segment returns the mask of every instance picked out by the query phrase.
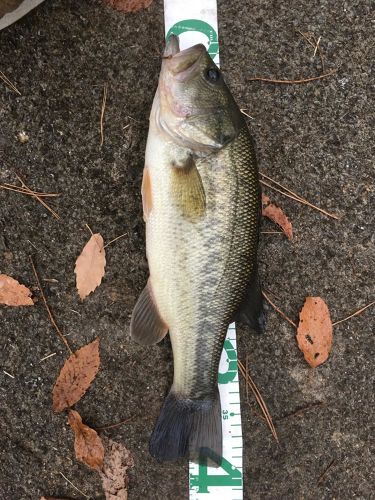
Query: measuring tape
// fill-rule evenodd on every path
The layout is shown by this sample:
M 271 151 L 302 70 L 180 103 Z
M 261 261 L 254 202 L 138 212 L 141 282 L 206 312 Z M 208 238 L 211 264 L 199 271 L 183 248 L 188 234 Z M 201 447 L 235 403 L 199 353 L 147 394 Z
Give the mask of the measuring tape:
M 216 468 L 208 466 L 204 463 L 198 464 L 189 462 L 189 500 L 243 500 L 243 477 L 242 472 L 243 450 L 239 386 L 237 364 L 237 349 L 235 323 L 229 326 L 220 362 L 218 379 L 221 402 L 223 441 L 223 454 L 221 466 Z M 180 46 L 182 50 L 198 43 L 204 44 L 215 63 L 219 66 L 219 54 L 217 12 L 216 0 L 164 0 L 164 11 L 166 39 L 172 33 L 179 36 Z

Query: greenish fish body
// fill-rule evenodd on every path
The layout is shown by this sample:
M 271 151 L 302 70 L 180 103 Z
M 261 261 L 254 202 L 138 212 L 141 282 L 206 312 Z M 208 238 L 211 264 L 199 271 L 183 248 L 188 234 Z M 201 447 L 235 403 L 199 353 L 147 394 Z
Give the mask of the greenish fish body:
M 168 460 L 187 455 L 195 461 L 206 449 L 221 456 L 221 416 L 218 389 L 218 366 L 228 325 L 238 316 L 259 330 L 262 322 L 262 306 L 256 268 L 260 205 L 260 189 L 253 145 L 246 124 L 221 75 L 202 45 L 179 52 L 177 38 L 172 38 L 165 51 L 159 83 L 151 114 L 142 191 L 146 232 L 146 247 L 150 273 L 148 283 L 133 312 L 131 334 L 139 343 L 148 344 L 159 341 L 169 331 L 173 350 L 174 368 L 173 384 L 151 438 L 150 450 L 155 457 Z

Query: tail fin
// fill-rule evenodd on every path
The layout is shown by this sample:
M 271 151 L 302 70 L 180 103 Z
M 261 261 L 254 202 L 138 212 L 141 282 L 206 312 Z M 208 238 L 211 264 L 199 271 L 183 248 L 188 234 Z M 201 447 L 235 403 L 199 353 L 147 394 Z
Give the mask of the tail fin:
M 200 400 L 184 399 L 171 391 L 167 396 L 150 440 L 150 454 L 160 460 L 175 460 L 188 455 L 191 460 L 198 461 L 201 456 L 206 454 L 205 449 L 221 457 L 222 453 L 222 441 L 221 410 L 219 394 L 212 400 Z

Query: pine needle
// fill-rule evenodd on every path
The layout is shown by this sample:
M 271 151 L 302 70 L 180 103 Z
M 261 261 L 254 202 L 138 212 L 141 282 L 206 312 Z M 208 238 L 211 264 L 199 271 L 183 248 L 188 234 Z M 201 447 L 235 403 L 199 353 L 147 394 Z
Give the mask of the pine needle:
M 281 188 L 285 191 L 283 191 L 277 188 L 271 184 L 263 180 L 260 180 L 261 183 L 285 196 L 294 200 L 300 203 L 308 206 L 317 210 L 327 216 L 335 219 L 339 219 L 340 217 L 325 210 L 313 204 L 279 183 L 266 175 L 262 173 L 259 174 Z
M 296 323 L 292 320 L 279 308 L 275 305 L 264 291 L 262 291 L 262 295 L 273 308 L 287 321 L 295 328 L 297 329 L 297 327 Z
M 56 219 L 60 219 L 60 216 L 50 207 L 41 199 L 41 197 L 28 187 L 21 178 L 21 177 L 16 174 L 17 179 L 21 182 L 22 186 L 22 187 L 25 191 L 29 192 L 29 194 L 41 203 Z
M 131 417 L 115 424 L 108 425 L 100 427 L 95 427 L 94 429 L 97 431 L 101 431 L 119 427 L 120 426 L 134 420 L 135 417 L 133 416 Z
M 253 393 L 264 416 L 270 429 L 273 436 L 279 444 L 279 441 L 276 430 L 273 423 L 272 418 L 264 401 L 256 385 L 240 360 L 238 360 L 238 366 L 241 374 L 245 379 L 246 382 L 249 386 Z
M 105 244 L 103 248 L 106 248 L 107 247 L 119 239 L 122 238 L 128 234 L 126 233 L 123 234 L 113 239 L 106 244 Z
M 356 311 L 350 315 L 344 318 L 333 323 L 332 322 L 332 326 L 335 326 L 348 320 L 355 316 L 359 315 L 361 313 L 368 308 L 374 305 L 375 303 L 375 301 L 374 301 L 370 303 Z
M 100 147 L 103 145 L 104 141 L 104 116 L 106 104 L 107 96 L 107 90 L 108 86 L 107 83 L 105 83 L 103 89 L 103 97 L 101 110 L 100 123 L 100 134 L 101 136 Z
M 252 77 L 248 78 L 248 81 L 259 81 L 271 83 L 284 84 L 302 84 L 307 83 L 318 80 L 323 79 L 332 75 L 336 73 L 338 69 L 333 69 L 333 70 L 318 76 L 301 79 L 292 80 L 284 79 L 274 79 L 262 77 Z
M 0 72 L 0 77 L 4 82 L 7 85 L 15 92 L 19 95 L 21 95 L 21 93 L 19 91 L 15 86 L 5 75 L 1 70 Z
M 58 473 L 72 486 L 72 487 L 86 498 L 88 499 L 92 498 L 88 495 L 87 495 L 81 490 L 77 487 L 61 472 Z
M 34 191 L 30 189 L 30 190 L 27 189 L 21 186 L 13 185 L 14 184 L 3 183 L 5 184 L 0 184 L 0 188 L 3 189 L 16 192 L 27 195 L 31 196 L 48 197 L 56 197 L 60 195 L 56 193 L 47 193 Z
M 61 340 L 63 341 L 67 348 L 71 355 L 73 352 L 69 345 L 69 343 L 60 330 L 53 316 L 50 308 L 48 304 L 44 293 L 42 288 L 41 283 L 34 264 L 33 260 L 31 256 L 29 256 L 34 275 L 38 285 L 38 287 L 42 296 L 44 303 L 46 309 L 50 320 L 56 331 Z

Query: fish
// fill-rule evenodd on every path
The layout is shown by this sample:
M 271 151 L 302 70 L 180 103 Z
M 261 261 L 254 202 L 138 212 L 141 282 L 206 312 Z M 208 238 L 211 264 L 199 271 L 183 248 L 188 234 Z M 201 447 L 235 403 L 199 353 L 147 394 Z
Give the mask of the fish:
M 142 183 L 143 214 L 146 230 L 146 252 L 149 268 L 149 278 L 133 310 L 130 325 L 131 338 L 143 346 L 160 342 L 169 331 L 173 353 L 174 367 L 173 383 L 151 436 L 149 447 L 151 455 L 162 462 L 187 457 L 196 462 L 207 456 L 222 457 L 222 419 L 218 383 L 218 367 L 228 326 L 232 321 L 241 321 L 260 333 L 264 328 L 264 310 L 257 268 L 257 253 L 261 207 L 261 195 L 254 144 L 243 116 L 224 80 L 223 74 L 210 57 L 204 45 L 198 44 L 180 51 L 178 37 L 172 35 L 165 46 L 158 85 L 151 110 Z

